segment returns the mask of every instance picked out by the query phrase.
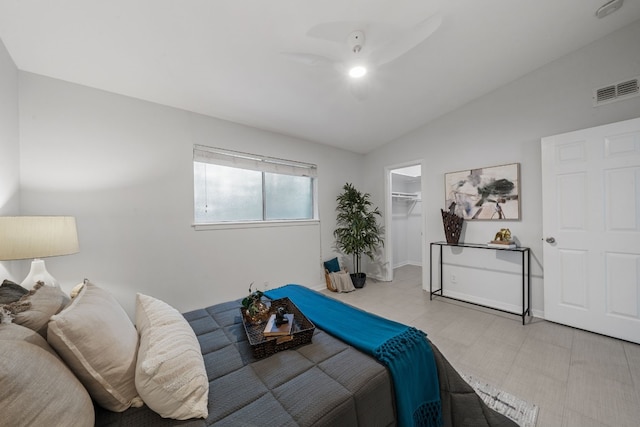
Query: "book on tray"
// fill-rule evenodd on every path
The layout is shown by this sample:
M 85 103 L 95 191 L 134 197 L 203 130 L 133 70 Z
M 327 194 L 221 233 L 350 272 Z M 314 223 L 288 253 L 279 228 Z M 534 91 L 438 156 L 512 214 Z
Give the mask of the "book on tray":
M 290 335 L 292 328 L 293 324 L 294 316 L 293 314 L 286 314 L 284 315 L 289 321 L 278 326 L 277 326 L 275 321 L 276 319 L 276 314 L 272 314 L 269 319 L 264 330 L 263 335 L 266 337 L 275 337 L 279 336 Z

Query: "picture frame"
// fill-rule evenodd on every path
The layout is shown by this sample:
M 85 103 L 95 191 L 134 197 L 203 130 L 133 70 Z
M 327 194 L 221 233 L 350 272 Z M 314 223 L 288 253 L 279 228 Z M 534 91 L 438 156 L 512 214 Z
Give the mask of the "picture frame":
M 445 173 L 445 211 L 450 211 L 466 220 L 491 220 L 512 221 L 521 220 L 520 163 L 515 163 L 509 164 Z

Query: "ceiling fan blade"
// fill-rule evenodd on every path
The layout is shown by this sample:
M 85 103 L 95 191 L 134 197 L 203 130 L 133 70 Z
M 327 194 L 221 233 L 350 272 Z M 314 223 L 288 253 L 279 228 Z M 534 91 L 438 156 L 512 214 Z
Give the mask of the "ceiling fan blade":
M 281 56 L 282 55 L 288 59 L 297 62 L 310 66 L 327 65 L 331 65 L 335 64 L 335 61 L 327 57 L 320 55 L 306 53 L 288 52 L 281 52 Z
M 403 55 L 433 34 L 439 28 L 443 20 L 441 13 L 437 13 L 427 18 L 415 26 L 403 37 L 391 41 L 377 49 L 372 54 L 372 60 L 378 67 L 394 60 Z

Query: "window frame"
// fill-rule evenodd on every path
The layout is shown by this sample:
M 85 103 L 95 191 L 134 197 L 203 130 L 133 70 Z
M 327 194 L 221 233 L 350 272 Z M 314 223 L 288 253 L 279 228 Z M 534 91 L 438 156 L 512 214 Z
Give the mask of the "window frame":
M 193 151 L 194 181 L 193 186 L 193 226 L 195 230 L 227 229 L 240 228 L 256 228 L 311 225 L 319 223 L 318 210 L 318 191 L 317 166 L 313 164 L 242 152 L 194 144 Z M 262 176 L 262 220 L 237 220 L 209 222 L 196 222 L 196 199 L 195 166 L 196 162 L 251 170 L 261 172 Z M 266 204 L 265 173 L 269 173 L 293 176 L 302 176 L 311 178 L 311 190 L 312 218 L 300 219 L 266 219 Z

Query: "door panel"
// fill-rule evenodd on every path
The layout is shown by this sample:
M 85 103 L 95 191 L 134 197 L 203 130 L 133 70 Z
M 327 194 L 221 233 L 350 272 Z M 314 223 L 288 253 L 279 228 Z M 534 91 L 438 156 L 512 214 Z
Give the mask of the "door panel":
M 612 136 L 605 138 L 605 157 L 610 158 L 618 156 L 637 155 L 640 153 L 640 134 L 631 132 L 633 133 Z
M 543 138 L 542 143 L 543 209 L 543 230 L 545 238 L 554 237 L 552 243 L 544 243 L 544 300 L 545 319 L 640 343 L 640 118 L 609 125 Z
M 584 231 L 587 223 L 587 217 L 588 213 L 587 206 L 587 177 L 585 173 L 562 174 L 557 177 L 557 213 L 559 222 L 558 227 L 562 230 Z
M 561 271 L 560 292 L 560 303 L 566 306 L 583 309 L 587 309 L 587 271 L 588 267 L 587 256 L 587 251 L 567 250 L 559 250 L 559 258 Z
M 640 256 L 627 254 L 615 253 L 608 253 L 606 256 L 606 262 L 607 278 L 606 282 L 607 292 L 607 314 L 616 316 L 625 317 L 636 320 L 640 319 L 638 283 L 640 283 L 639 273 L 640 265 Z
M 605 204 L 607 223 L 607 231 L 638 232 L 638 202 L 640 198 L 638 196 L 640 176 L 640 168 L 626 168 L 607 171 L 605 179 L 605 189 L 608 199 Z M 619 206 L 626 206 L 628 209 L 615 209 Z

